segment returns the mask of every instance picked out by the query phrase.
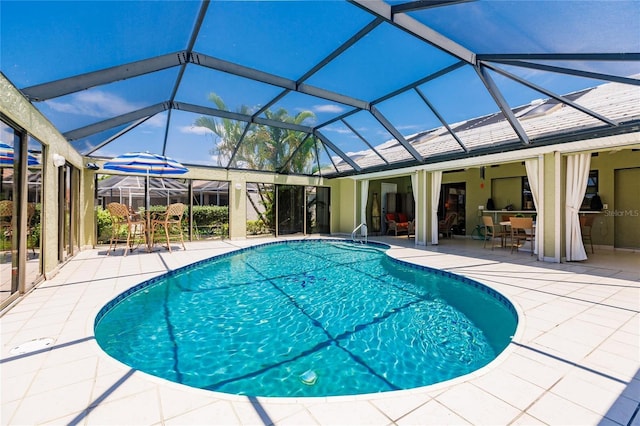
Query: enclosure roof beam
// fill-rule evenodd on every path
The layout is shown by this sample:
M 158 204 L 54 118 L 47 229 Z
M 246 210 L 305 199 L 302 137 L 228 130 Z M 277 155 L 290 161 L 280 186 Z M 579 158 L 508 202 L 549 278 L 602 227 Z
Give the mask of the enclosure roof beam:
M 370 110 L 372 114 L 389 133 L 408 151 L 415 160 L 422 162 L 423 158 L 416 150 L 404 137 L 388 120 L 375 106 L 371 106 Z
M 509 123 L 523 144 L 528 145 L 530 142 L 529 138 L 521 124 L 516 117 L 489 73 L 487 71 L 486 67 L 479 65 L 474 67 L 478 75 L 483 83 Z
M 298 131 L 306 133 L 313 133 L 313 127 L 258 117 L 252 117 L 251 115 L 221 110 L 214 108 L 206 107 L 198 105 L 180 102 L 174 102 L 172 106 L 176 109 L 201 114 L 217 117 L 246 122 L 261 124 L 278 128 L 281 128 Z
M 340 121 L 347 127 L 364 143 L 371 149 L 373 153 L 374 153 L 386 163 L 384 164 L 389 164 L 389 163 L 371 144 L 352 126 L 344 119 Z
M 510 53 L 506 54 L 477 54 L 477 61 L 488 61 L 495 62 L 509 60 L 533 60 L 556 61 L 640 61 L 640 53 Z
M 438 7 L 443 6 L 448 6 L 456 4 L 465 3 L 474 0 L 417 0 L 409 2 L 398 4 L 391 6 L 391 11 L 392 15 L 409 12 L 416 11 Z
M 249 130 L 251 126 L 251 122 L 247 122 L 239 139 L 235 146 L 231 156 L 230 157 L 228 162 L 226 168 L 229 169 L 233 163 L 235 157 L 240 147 L 240 146 L 243 142 L 245 137 Z
M 140 119 L 131 124 L 122 130 L 113 135 L 94 147 L 88 152 L 84 155 L 90 156 L 98 150 L 110 143 L 116 139 L 132 130 L 152 117 L 153 116 L 148 116 Z
M 548 65 L 523 61 L 511 60 L 499 60 L 487 61 L 481 60 L 481 62 L 488 66 L 486 62 L 500 63 L 506 65 L 524 68 L 534 69 L 587 78 L 633 85 L 640 85 L 640 80 L 638 79 L 593 72 Z
M 209 0 L 204 0 L 201 5 L 190 37 L 186 51 L 191 53 L 195 44 L 209 5 Z M 173 104 L 183 78 L 186 69 L 187 63 L 183 62 L 180 66 L 169 100 Z M 168 139 L 171 122 L 171 115 L 172 111 L 171 108 L 168 112 L 167 119 L 165 123 L 165 132 L 163 142 L 162 155 L 166 155 L 166 150 Z
M 25 88 L 21 90 L 26 97 L 32 101 L 42 101 L 66 95 L 97 86 L 106 84 L 146 74 L 180 65 L 186 60 L 186 52 L 176 52 L 147 59 L 100 70 L 57 80 Z
M 209 68 L 225 72 L 260 82 L 269 84 L 286 89 L 306 94 L 341 103 L 362 109 L 366 109 L 369 103 L 341 94 L 333 92 L 320 88 L 304 84 L 299 84 L 297 81 L 275 75 L 265 72 L 199 53 L 193 53 L 193 59 L 194 63 Z
M 77 140 L 127 123 L 152 116 L 158 113 L 170 109 L 170 102 L 164 102 L 118 116 L 77 129 L 72 130 L 63 134 L 66 139 L 70 141 Z
M 449 125 L 443 117 L 435 107 L 428 99 L 424 93 L 417 87 L 413 88 L 422 100 L 429 108 L 447 130 L 451 136 L 452 136 L 465 152 L 468 152 L 468 149 Z
M 284 174 L 287 172 L 286 169 L 294 156 L 295 156 L 311 135 L 310 134 L 306 134 L 299 145 L 295 148 L 291 155 L 287 158 L 280 168 L 276 171 L 280 174 Z
M 494 70 L 494 71 L 522 84 L 548 96 L 574 108 L 599 120 L 616 127 L 618 123 L 603 116 L 574 102 L 567 98 L 556 94 L 546 89 L 501 69 L 490 65 L 491 64 L 483 64 L 488 68 Z
M 413 89 L 428 82 L 447 74 L 460 68 L 463 66 L 468 65 L 463 61 L 457 61 L 457 62 L 429 75 L 409 84 L 401 88 L 387 94 L 371 102 L 372 106 L 394 97 L 409 90 Z
M 351 158 L 335 145 L 319 131 L 316 130 L 314 133 L 315 136 L 321 140 L 323 144 L 327 146 L 339 156 L 357 172 L 361 171 L 361 167 L 354 162 Z M 334 166 L 335 168 L 335 163 Z
M 470 64 L 475 64 L 476 60 L 476 54 L 420 22 L 405 13 L 392 13 L 392 6 L 381 0 L 349 0 L 350 2 L 374 15 L 382 18 L 389 22 L 393 25 L 432 45 Z

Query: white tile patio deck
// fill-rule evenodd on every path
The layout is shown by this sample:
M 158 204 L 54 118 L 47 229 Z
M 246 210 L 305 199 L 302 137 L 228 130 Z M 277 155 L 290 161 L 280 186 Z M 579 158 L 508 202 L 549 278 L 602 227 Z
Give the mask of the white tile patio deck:
M 93 319 L 104 304 L 129 287 L 168 270 L 241 247 L 271 240 L 198 242 L 188 244 L 186 251 L 135 252 L 128 256 L 104 256 L 104 249 L 83 251 L 65 265 L 53 279 L 44 282 L 0 319 L 2 340 L 1 367 L 1 424 L 8 425 L 62 424 L 111 425 L 175 425 L 200 424 L 249 425 L 389 425 L 466 424 L 489 425 L 523 424 L 576 425 L 640 425 L 640 253 L 598 251 L 585 263 L 553 264 L 537 262 L 527 254 L 481 248 L 480 240 L 446 240 L 438 247 L 415 247 L 405 238 L 379 238 L 392 245 L 389 255 L 411 262 L 445 269 L 484 282 L 510 298 L 521 314 L 521 323 L 512 344 L 493 363 L 471 375 L 425 388 L 363 396 L 302 399 L 250 398 L 210 392 L 179 385 L 130 369 L 103 353 L 93 338 Z M 49 337 L 54 341 L 49 347 L 22 354 L 11 353 L 11 349 L 30 340 Z

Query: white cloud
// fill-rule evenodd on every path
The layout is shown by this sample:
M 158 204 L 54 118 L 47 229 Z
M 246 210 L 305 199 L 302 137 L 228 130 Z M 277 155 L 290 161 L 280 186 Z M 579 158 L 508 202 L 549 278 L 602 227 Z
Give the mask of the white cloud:
M 167 118 L 166 114 L 157 114 L 152 117 L 144 122 L 142 126 L 147 125 L 147 126 L 157 128 L 166 126 L 166 122 Z
M 326 104 L 322 105 L 314 105 L 313 107 L 313 111 L 317 112 L 326 113 L 339 113 L 344 111 L 345 109 L 342 107 L 338 105 L 334 104 Z
M 396 129 L 399 130 L 413 130 L 418 129 L 421 127 L 418 125 L 405 125 L 401 126 L 397 126 Z
M 210 129 L 206 127 L 198 126 L 190 125 L 192 126 L 182 126 L 178 129 L 182 133 L 188 134 L 203 135 L 207 135 L 213 133 Z
M 326 126 L 328 127 L 324 127 L 320 130 L 325 131 L 327 131 L 336 133 L 341 134 L 354 134 L 348 128 L 344 127 Z
M 71 95 L 68 102 L 63 102 L 50 100 L 45 102 L 50 108 L 56 111 L 73 114 L 84 115 L 101 118 L 117 116 L 126 113 L 137 110 L 140 106 L 127 101 L 119 96 L 99 90 L 83 91 Z

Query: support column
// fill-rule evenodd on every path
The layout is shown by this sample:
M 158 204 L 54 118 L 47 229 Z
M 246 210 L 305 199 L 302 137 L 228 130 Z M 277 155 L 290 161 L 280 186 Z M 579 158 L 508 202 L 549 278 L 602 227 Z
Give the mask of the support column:
M 560 213 L 562 191 L 561 184 L 561 156 L 559 152 L 555 152 L 542 155 L 544 160 L 541 168 L 544 173 L 543 180 L 544 184 L 541 190 L 541 195 L 542 199 L 539 211 L 543 224 L 541 231 L 542 237 L 540 248 L 543 254 L 543 260 L 549 262 L 560 263 L 560 250 L 562 238 L 561 216 Z
M 424 201 L 425 211 L 424 213 L 425 217 L 425 227 L 424 225 L 425 233 L 424 237 L 425 239 L 425 245 L 433 245 L 431 237 L 432 235 L 432 205 L 431 201 L 432 183 L 433 177 L 431 172 L 425 172 L 424 181 L 425 185 L 425 189 L 424 193 L 425 197 L 425 203 Z
M 427 246 L 427 238 L 429 226 L 428 225 L 428 211 L 429 201 L 427 186 L 427 172 L 423 170 L 419 170 L 417 173 L 417 198 L 415 201 L 415 209 L 416 237 L 416 245 Z
M 243 180 L 230 180 L 229 201 L 229 235 L 230 239 L 246 239 L 246 182 Z

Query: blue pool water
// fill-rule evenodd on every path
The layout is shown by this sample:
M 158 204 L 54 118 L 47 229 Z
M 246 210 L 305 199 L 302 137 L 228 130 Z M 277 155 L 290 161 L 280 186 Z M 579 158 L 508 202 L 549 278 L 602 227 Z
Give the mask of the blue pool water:
M 95 321 L 95 335 L 98 343 L 107 353 L 131 367 L 172 381 L 203 389 L 254 396 L 291 397 L 342 395 L 381 392 L 429 385 L 469 373 L 489 363 L 509 344 L 517 326 L 517 316 L 512 305 L 500 294 L 479 283 L 440 271 L 414 266 L 389 258 L 385 253 L 386 246 L 354 244 L 338 240 L 309 240 L 267 244 L 200 262 L 143 283 L 116 298 L 101 310 Z

